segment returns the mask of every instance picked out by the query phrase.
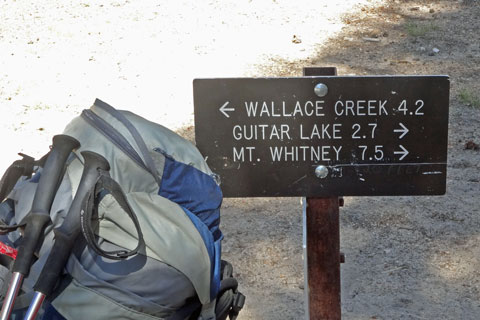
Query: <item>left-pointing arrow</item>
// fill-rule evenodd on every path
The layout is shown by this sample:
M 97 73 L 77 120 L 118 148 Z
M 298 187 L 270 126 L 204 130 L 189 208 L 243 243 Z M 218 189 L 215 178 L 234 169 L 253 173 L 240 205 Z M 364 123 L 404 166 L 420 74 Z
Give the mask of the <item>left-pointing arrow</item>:
M 227 108 L 227 106 L 229 103 L 229 101 L 225 102 L 220 108 L 219 111 L 221 111 L 224 115 L 224 116 L 228 118 L 231 116 L 226 112 L 229 111 L 235 111 L 235 108 Z
M 398 146 L 403 150 L 401 151 L 394 151 L 394 154 L 398 154 L 402 155 L 399 159 L 400 161 L 404 159 L 409 153 L 407 149 L 406 149 L 401 145 Z

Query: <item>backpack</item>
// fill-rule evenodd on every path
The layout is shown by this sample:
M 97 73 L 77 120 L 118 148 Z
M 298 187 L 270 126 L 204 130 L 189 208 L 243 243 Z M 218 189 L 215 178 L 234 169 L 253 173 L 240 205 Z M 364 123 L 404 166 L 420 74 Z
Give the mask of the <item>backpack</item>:
M 64 134 L 77 139 L 81 146 L 70 155 L 50 210 L 51 223 L 46 228 L 42 245 L 36 252 L 38 259 L 32 264 L 28 276 L 23 280 L 22 293 L 17 299 L 12 317 L 21 317 L 32 296 L 31 292 L 41 273 L 55 239 L 54 229 L 63 224 L 82 177 L 85 151 L 92 152 L 106 159 L 109 164 L 108 180 L 98 187 L 98 182 L 82 208 L 81 225 L 82 231 L 76 241 L 60 278 L 36 319 L 175 319 L 235 319 L 244 304 L 245 297 L 238 291 L 231 264 L 221 260 L 221 243 L 223 236 L 219 228 L 222 196 L 217 177 L 211 171 L 195 146 L 166 128 L 127 111 L 120 111 L 97 99 L 91 107 L 67 125 Z M 0 272 L 5 293 L 8 286 L 9 269 L 15 256 L 14 250 L 22 240 L 22 223 L 29 215 L 36 190 L 48 155 L 37 161 L 23 154 L 23 159 L 13 163 L 0 181 L 0 214 L 3 249 L 0 245 L 0 263 L 5 266 Z

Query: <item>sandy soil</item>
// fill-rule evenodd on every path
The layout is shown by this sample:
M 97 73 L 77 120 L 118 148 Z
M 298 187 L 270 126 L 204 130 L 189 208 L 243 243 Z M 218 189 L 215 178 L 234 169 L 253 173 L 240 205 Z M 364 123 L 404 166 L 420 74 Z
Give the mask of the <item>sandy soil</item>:
M 480 212 L 477 199 L 480 192 L 480 151 L 464 148 L 468 140 L 480 145 L 480 108 L 469 105 L 464 93 L 480 96 L 480 3 L 476 1 L 294 1 L 213 1 L 205 2 L 169 1 L 158 4 L 154 1 L 80 1 L 39 1 L 4 2 L 0 4 L 0 127 L 4 145 L 0 168 L 6 168 L 19 150 L 37 156 L 45 152 L 52 135 L 61 132 L 66 122 L 92 103 L 96 96 L 119 108 L 129 109 L 174 129 L 193 139 L 193 112 L 191 80 L 196 77 L 252 76 L 297 76 L 305 65 L 336 66 L 339 74 L 448 74 L 451 78 L 451 91 L 447 195 L 438 197 L 348 197 L 341 212 L 341 245 L 347 261 L 342 267 L 342 310 L 344 319 L 480 319 Z M 301 205 L 299 199 L 289 198 L 226 199 L 223 207 L 224 257 L 233 262 L 243 291 L 247 296 L 247 304 L 239 319 L 302 319 L 304 312 Z M 364 41 L 364 37 L 376 38 L 380 41 Z M 301 43 L 291 42 L 296 36 Z

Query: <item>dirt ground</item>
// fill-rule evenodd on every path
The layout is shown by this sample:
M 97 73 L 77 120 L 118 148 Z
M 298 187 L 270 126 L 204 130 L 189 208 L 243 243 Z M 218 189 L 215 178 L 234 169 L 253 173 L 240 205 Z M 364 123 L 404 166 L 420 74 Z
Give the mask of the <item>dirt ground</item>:
M 446 196 L 426 197 L 347 197 L 341 212 L 341 250 L 346 254 L 346 263 L 342 265 L 342 312 L 345 319 L 480 319 L 480 210 L 477 203 L 480 190 L 480 151 L 474 149 L 480 140 L 480 1 L 475 1 L 241 1 L 175 2 L 85 1 L 81 3 L 51 0 L 39 2 L 2 2 L 0 8 L 0 124 L 4 147 L 0 167 L 4 169 L 20 150 L 38 156 L 44 152 L 52 135 L 61 131 L 67 121 L 98 97 L 119 108 L 131 110 L 174 129 L 193 140 L 192 78 L 197 77 L 258 76 L 298 76 L 304 66 L 337 66 L 339 75 L 422 74 L 448 74 L 451 80 L 447 188 Z M 296 198 L 225 199 L 222 214 L 222 229 L 224 233 L 223 256 L 234 264 L 241 290 L 248 298 L 239 319 L 303 319 L 304 313 L 302 242 L 302 214 L 300 200 Z

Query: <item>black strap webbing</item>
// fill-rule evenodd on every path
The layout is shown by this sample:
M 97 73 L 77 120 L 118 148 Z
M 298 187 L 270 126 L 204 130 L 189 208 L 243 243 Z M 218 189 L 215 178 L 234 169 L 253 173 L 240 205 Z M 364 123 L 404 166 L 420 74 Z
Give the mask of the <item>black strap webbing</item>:
M 194 298 L 196 299 L 188 300 L 184 305 L 173 314 L 167 318 L 165 319 L 168 320 L 177 320 L 194 319 L 190 316 L 195 313 L 199 313 L 201 309 L 202 305 L 198 299 L 199 298 Z
M 10 269 L 13 264 L 14 260 L 13 258 L 9 256 L 4 254 L 0 254 L 0 265 L 4 266 L 5 268 Z
M 140 252 L 145 252 L 145 244 L 142 232 L 137 218 L 129 204 L 119 184 L 114 180 L 104 171 L 99 177 L 95 186 L 85 198 L 84 206 L 81 211 L 81 226 L 83 234 L 88 246 L 94 250 L 98 255 L 115 260 L 119 260 L 127 258 Z M 98 207 L 98 196 L 102 191 L 106 191 L 113 196 L 113 197 L 133 222 L 138 236 L 138 245 L 132 250 L 125 250 L 105 251 L 98 246 L 92 226 L 92 218 Z
M 13 189 L 13 188 L 21 176 L 31 177 L 35 166 L 43 166 L 44 163 L 48 155 L 48 153 L 39 160 L 35 161 L 35 159 L 29 156 L 22 153 L 18 153 L 22 158 L 22 159 L 14 161 L 7 169 L 0 181 L 0 201 L 3 201 Z
M 26 224 L 26 222 L 22 221 L 21 223 L 13 225 L 9 225 L 3 224 L 0 220 L 0 235 L 4 235 L 16 230 L 21 227 L 24 227 Z
M 10 193 L 20 178 L 23 176 L 30 178 L 36 166 L 43 167 L 47 158 L 49 154 L 48 153 L 38 160 L 36 160 L 32 157 L 29 156 L 22 153 L 18 153 L 22 158 L 22 159 L 14 161 L 7 169 L 0 181 L 0 202 L 4 201 L 5 199 Z M 13 225 L 8 225 L 0 221 L 0 235 L 6 234 L 16 230 L 20 227 L 25 226 L 26 222 L 21 222 L 17 224 Z

